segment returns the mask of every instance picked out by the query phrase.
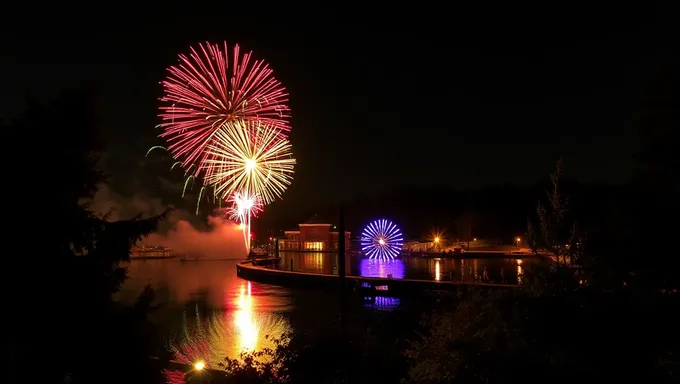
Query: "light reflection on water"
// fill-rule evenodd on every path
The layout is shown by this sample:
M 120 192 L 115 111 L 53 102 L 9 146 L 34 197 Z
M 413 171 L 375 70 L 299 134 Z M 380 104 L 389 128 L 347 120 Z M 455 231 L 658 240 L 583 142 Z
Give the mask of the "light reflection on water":
M 241 350 L 245 352 L 253 351 L 256 348 L 258 339 L 259 331 L 253 315 L 253 310 L 252 287 L 251 282 L 247 282 L 247 294 L 245 291 L 244 284 L 242 283 L 237 304 L 237 309 L 234 314 L 234 322 L 239 332 L 239 338 Z
M 118 297 L 125 302 L 132 302 L 146 284 L 151 284 L 156 293 L 159 309 L 151 314 L 153 320 L 164 328 L 170 331 L 166 341 L 178 361 L 189 364 L 203 359 L 209 368 L 216 368 L 225 357 L 238 358 L 243 351 L 257 351 L 273 346 L 272 338 L 279 338 L 291 329 L 287 316 L 293 309 L 290 290 L 280 287 L 249 282 L 236 276 L 236 261 L 215 261 L 183 262 L 172 259 L 136 261 L 131 262 L 128 269 L 129 278 Z
M 244 352 L 251 352 L 274 347 L 273 339 L 279 338 L 291 328 L 286 318 L 275 312 L 263 312 L 257 310 L 259 298 L 253 294 L 253 283 L 241 280 L 238 296 L 233 299 L 233 306 L 226 310 L 216 310 L 205 318 L 197 311 L 191 320 L 185 317 L 182 327 L 182 335 L 170 345 L 172 350 L 175 354 L 177 361 L 188 364 L 203 360 L 208 367 L 216 368 L 226 357 L 237 358 Z
M 523 260 L 519 259 L 516 260 L 517 266 L 517 284 L 522 284 L 523 272 L 522 263 L 523 265 Z
M 405 274 L 404 272 L 405 268 L 403 261 L 399 259 L 389 260 L 385 260 L 367 259 L 361 259 L 359 268 L 360 276 L 367 277 L 378 277 L 385 278 L 389 277 L 397 279 L 403 279 Z
M 497 258 L 456 259 L 450 258 L 429 258 L 402 256 L 394 260 L 371 260 L 359 255 L 351 255 L 348 275 L 357 275 L 365 277 L 386 277 L 391 273 L 393 278 L 416 279 L 440 281 L 452 281 L 470 283 L 484 281 L 500 283 L 516 284 L 522 272 L 521 262 L 531 262 L 531 259 Z M 332 253 L 280 252 L 281 259 L 276 268 L 304 272 L 328 274 L 337 274 L 337 255 Z
M 386 310 L 388 311 L 396 309 L 401 303 L 401 299 L 396 297 L 392 297 L 378 296 L 372 297 L 366 296 L 368 297 L 364 297 L 364 307 L 380 310 Z

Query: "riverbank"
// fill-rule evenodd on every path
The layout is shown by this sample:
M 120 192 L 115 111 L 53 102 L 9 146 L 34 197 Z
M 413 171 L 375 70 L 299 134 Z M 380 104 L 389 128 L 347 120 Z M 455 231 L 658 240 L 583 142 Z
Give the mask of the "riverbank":
M 490 259 L 497 258 L 516 258 L 520 259 L 538 257 L 538 256 L 532 253 L 516 251 L 492 250 L 494 251 L 476 251 L 452 252 L 402 252 L 403 255 L 412 257 L 433 258 L 439 258 L 458 259 L 462 258 L 469 259 L 479 259 L 486 258 Z
M 167 256 L 158 256 L 154 255 L 150 256 L 140 255 L 133 255 L 129 258 L 132 260 L 157 260 L 172 259 L 176 257 L 175 255 Z
M 347 290 L 358 293 L 369 294 L 378 294 L 382 296 L 399 296 L 438 291 L 454 291 L 462 286 L 473 285 L 483 287 L 491 287 L 512 289 L 518 286 L 514 284 L 473 283 L 450 281 L 439 281 L 412 279 L 400 279 L 373 277 L 347 276 L 345 286 Z M 340 279 L 338 275 L 322 274 L 280 270 L 254 265 L 250 262 L 242 262 L 237 265 L 237 276 L 250 281 L 287 287 L 312 288 L 316 290 L 338 290 L 340 286 Z

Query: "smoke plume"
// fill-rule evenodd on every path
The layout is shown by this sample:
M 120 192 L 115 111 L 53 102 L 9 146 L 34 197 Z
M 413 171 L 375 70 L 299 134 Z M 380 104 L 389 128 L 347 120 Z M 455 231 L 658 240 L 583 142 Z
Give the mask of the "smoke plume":
M 243 233 L 235 223 L 215 216 L 208 217 L 207 224 L 196 223 L 198 217 L 182 210 L 175 210 L 160 224 L 157 233 L 151 234 L 141 241 L 141 245 L 158 246 L 165 246 L 190 258 L 204 259 L 243 259 L 247 253 L 244 246 Z M 145 217 L 155 216 L 167 210 L 159 198 L 148 198 L 142 195 L 136 195 L 129 199 L 113 192 L 106 186 L 102 186 L 90 204 L 90 210 L 100 214 L 108 214 L 111 221 L 129 219 L 141 213 Z
M 159 245 L 166 246 L 177 252 L 183 253 L 191 257 L 196 257 L 200 259 L 243 259 L 246 254 L 243 237 L 243 233 L 236 224 L 218 217 L 210 216 L 208 220 L 207 230 L 202 231 L 197 229 L 188 221 L 180 219 L 174 222 L 173 228 L 164 235 L 159 233 L 149 235 L 142 243 L 148 245 Z

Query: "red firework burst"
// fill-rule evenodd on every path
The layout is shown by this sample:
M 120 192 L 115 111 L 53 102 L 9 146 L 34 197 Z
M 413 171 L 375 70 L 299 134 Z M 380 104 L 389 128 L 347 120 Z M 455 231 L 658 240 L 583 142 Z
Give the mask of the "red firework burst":
M 225 41 L 223 49 L 217 44 L 199 44 L 197 48 L 191 47 L 189 56 L 180 53 L 178 65 L 169 68 L 169 75 L 162 83 L 165 93 L 161 100 L 165 104 L 160 107 L 163 131 L 160 136 L 168 141 L 168 149 L 175 158 L 181 161 L 185 170 L 194 164 L 196 176 L 201 171 L 201 163 L 206 159 L 206 146 L 211 143 L 214 132 L 224 125 L 237 120 L 255 120 L 273 125 L 285 132 L 290 130 L 289 122 L 290 111 L 287 105 L 288 95 L 281 83 L 272 76 L 273 72 L 264 61 L 251 59 L 252 52 L 241 55 L 239 46 L 235 44 L 231 58 L 227 55 L 228 49 Z

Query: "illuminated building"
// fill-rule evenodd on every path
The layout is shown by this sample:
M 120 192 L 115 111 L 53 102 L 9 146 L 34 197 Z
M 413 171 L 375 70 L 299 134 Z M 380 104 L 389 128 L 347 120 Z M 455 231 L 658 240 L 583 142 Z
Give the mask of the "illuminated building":
M 332 231 L 335 227 L 326 221 L 321 220 L 316 214 L 308 221 L 299 225 L 299 230 L 285 231 L 286 238 L 279 239 L 279 251 L 326 252 L 337 251 L 338 247 L 338 240 L 339 236 L 337 231 Z M 346 249 L 349 249 L 350 239 L 350 231 L 345 231 L 345 239 Z

